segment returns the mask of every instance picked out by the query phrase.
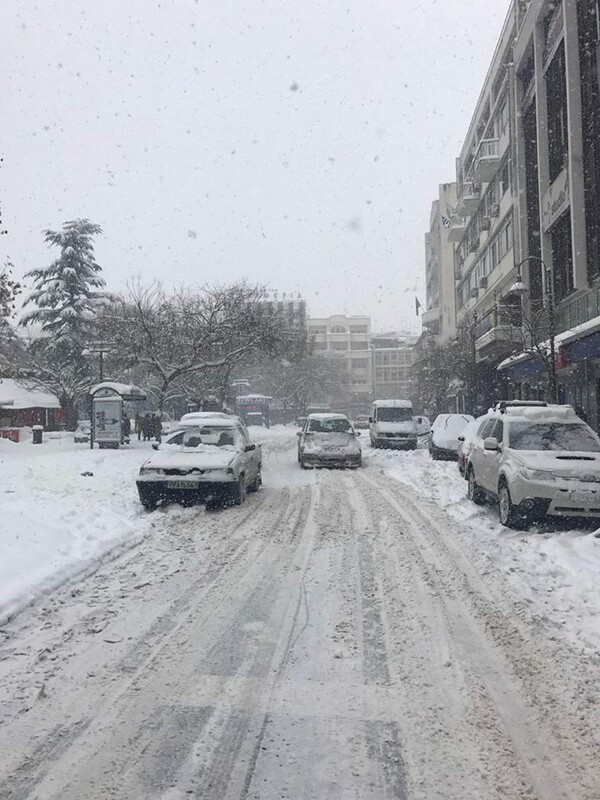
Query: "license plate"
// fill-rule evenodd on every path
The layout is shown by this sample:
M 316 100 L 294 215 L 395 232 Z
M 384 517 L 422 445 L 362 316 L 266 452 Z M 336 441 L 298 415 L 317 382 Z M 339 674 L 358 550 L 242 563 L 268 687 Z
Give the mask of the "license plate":
M 166 485 L 168 489 L 182 489 L 193 488 L 193 484 L 185 481 L 168 481 Z
M 325 445 L 324 450 L 328 452 L 343 452 L 343 449 L 336 446 L 326 446 Z
M 594 492 L 580 491 L 575 491 L 571 493 L 571 500 L 574 502 L 580 503 L 583 505 L 590 505 L 598 503 L 598 493 Z

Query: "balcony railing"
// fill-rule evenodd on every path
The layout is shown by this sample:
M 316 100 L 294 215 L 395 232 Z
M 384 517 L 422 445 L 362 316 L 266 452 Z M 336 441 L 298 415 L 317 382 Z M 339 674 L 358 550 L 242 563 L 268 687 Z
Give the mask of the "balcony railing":
M 477 177 L 482 183 L 486 183 L 492 180 L 498 168 L 500 162 L 499 139 L 485 139 L 480 142 L 475 162 L 475 173 Z
M 558 314 L 559 332 L 565 331 L 584 323 L 596 317 L 600 316 L 600 287 L 597 287 L 576 298 L 561 303 L 558 310 Z
M 460 242 L 464 236 L 468 225 L 468 218 L 461 216 L 455 215 L 452 216 L 448 235 L 448 240 L 451 242 Z
M 478 209 L 481 198 L 481 187 L 473 182 L 467 182 L 463 184 L 459 197 L 458 206 L 459 213 L 468 216 L 472 216 Z
M 515 334 L 518 334 L 522 325 L 522 317 L 520 307 L 514 306 L 498 306 L 493 308 L 480 318 L 475 324 L 473 331 L 475 339 L 477 342 L 492 331 L 496 331 L 499 336 L 493 337 L 486 337 L 493 341 L 494 339 L 509 340 L 513 340 Z

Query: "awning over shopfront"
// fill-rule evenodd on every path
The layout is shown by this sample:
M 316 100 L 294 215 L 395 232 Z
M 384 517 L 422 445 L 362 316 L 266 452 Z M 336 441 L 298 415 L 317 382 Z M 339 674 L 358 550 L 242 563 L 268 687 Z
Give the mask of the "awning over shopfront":
M 600 316 L 569 330 L 563 332 L 555 337 L 555 344 L 557 360 L 557 374 L 560 381 L 560 371 L 593 359 L 600 359 Z M 543 374 L 545 369 L 542 360 L 531 353 L 524 352 L 507 358 L 499 364 L 497 369 L 511 380 L 517 381 L 534 379 Z

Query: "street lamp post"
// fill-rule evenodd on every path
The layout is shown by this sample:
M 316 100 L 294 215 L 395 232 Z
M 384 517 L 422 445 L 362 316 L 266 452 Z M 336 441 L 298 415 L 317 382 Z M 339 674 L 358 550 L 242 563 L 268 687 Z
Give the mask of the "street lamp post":
M 551 403 L 556 403 L 558 399 L 556 368 L 556 362 L 555 339 L 556 334 L 554 284 L 553 267 L 549 267 L 539 256 L 528 256 L 516 265 L 517 272 L 515 284 L 511 288 L 515 293 L 519 294 L 523 297 L 529 290 L 523 282 L 521 274 L 521 267 L 530 261 L 534 261 L 540 264 L 543 270 L 546 288 L 548 320 L 548 329 L 550 356 L 549 385 L 549 398 Z
M 478 398 L 478 392 L 479 388 L 478 383 L 477 356 L 476 341 L 477 341 L 476 330 L 478 319 L 477 312 L 474 312 L 472 318 L 471 330 L 472 362 L 472 368 L 473 372 L 472 377 L 472 404 L 471 411 L 475 417 L 476 415 L 477 404 Z

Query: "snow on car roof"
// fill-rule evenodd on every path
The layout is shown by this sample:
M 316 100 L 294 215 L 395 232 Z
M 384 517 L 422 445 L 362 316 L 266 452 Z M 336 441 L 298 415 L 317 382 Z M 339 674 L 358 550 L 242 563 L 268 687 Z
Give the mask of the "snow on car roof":
M 178 424 L 182 427 L 208 427 L 213 426 L 224 427 L 232 427 L 239 423 L 239 418 L 225 415 L 223 416 L 209 416 L 201 418 L 197 417 L 194 419 L 181 419 Z
M 502 411 L 499 409 L 490 409 L 490 415 L 496 416 L 502 418 L 518 419 L 531 421 L 536 420 L 556 421 L 560 422 L 571 421 L 582 421 L 575 412 L 572 406 L 568 405 L 551 404 L 544 406 L 506 406 Z
M 338 413 L 312 413 L 308 415 L 307 419 L 348 419 L 346 415 Z
M 380 408 L 412 408 L 412 402 L 408 400 L 377 400 L 379 401 L 374 401 L 373 406 Z
M 215 412 L 206 411 L 202 412 L 190 412 L 185 414 L 181 416 L 180 422 L 183 422 L 201 419 L 216 418 L 228 418 L 232 417 L 224 412 Z

